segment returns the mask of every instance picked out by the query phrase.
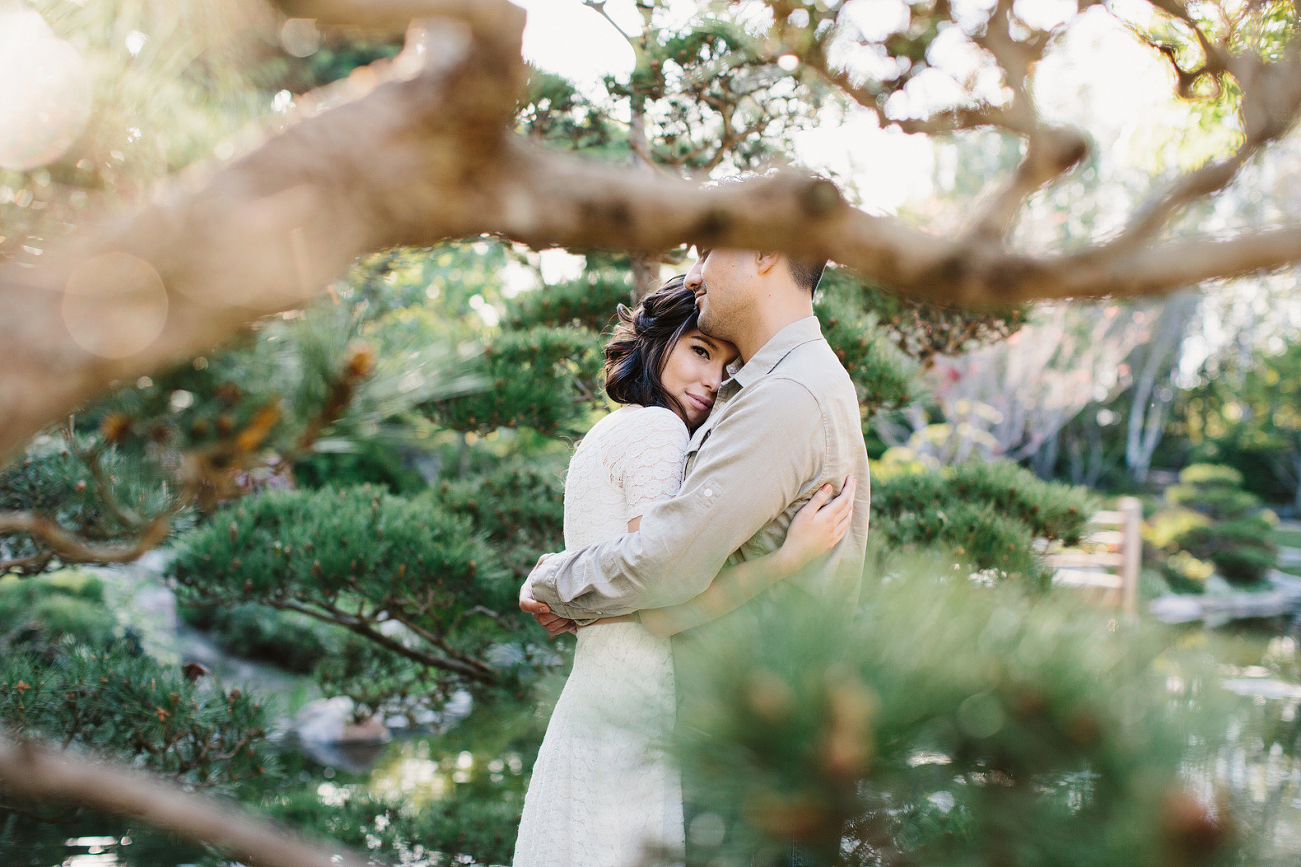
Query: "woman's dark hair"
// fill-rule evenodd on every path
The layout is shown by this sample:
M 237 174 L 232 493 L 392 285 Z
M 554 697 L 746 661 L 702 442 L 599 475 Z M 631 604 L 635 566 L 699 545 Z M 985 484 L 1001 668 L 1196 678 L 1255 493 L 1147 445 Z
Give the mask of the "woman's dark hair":
M 684 286 L 684 275 L 673 278 L 643 298 L 634 310 L 620 304 L 617 309 L 619 322 L 605 349 L 605 391 L 616 403 L 666 407 L 683 415 L 680 403 L 665 391 L 660 377 L 665 360 L 683 334 L 697 327 L 698 315 L 694 293 Z

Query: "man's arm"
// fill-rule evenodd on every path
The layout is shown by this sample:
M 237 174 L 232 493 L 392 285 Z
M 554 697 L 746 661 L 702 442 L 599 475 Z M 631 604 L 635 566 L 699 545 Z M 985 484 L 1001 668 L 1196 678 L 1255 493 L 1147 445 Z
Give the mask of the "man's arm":
M 826 448 L 826 431 L 817 402 L 802 384 L 770 376 L 744 389 L 732 401 L 701 450 L 678 495 L 646 510 L 639 531 L 591 547 L 552 555 L 536 567 L 528 580 L 534 597 L 556 616 L 581 622 L 682 603 L 704 592 L 729 556 L 803 494 L 817 480 Z

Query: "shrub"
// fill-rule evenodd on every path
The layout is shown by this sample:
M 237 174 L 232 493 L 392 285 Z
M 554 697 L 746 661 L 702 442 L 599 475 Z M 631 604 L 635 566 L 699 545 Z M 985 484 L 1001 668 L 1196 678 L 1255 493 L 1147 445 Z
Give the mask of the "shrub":
M 1180 473 L 1180 483 L 1166 490 L 1166 499 L 1174 508 L 1154 514 L 1144 536 L 1163 560 L 1160 565 L 1164 575 L 1176 589 L 1196 591 L 1202 589 L 1206 580 L 1205 567 L 1211 563 L 1222 577 L 1235 584 L 1251 584 L 1260 581 L 1276 563 L 1277 551 L 1269 537 L 1270 523 L 1258 497 L 1241 489 L 1242 475 L 1232 467 L 1210 464 L 1193 464 Z
M 891 552 L 940 548 L 952 553 L 979 571 L 989 570 L 1021 577 L 1034 586 L 1046 586 L 1050 576 L 1031 547 L 1036 538 L 1061 539 L 1068 544 L 1076 543 L 1094 507 L 1088 491 L 1043 481 L 1011 462 L 978 462 L 965 463 L 941 471 L 903 472 L 876 485 L 872 493 L 872 533 L 883 549 Z
M 516 680 L 528 670 L 529 655 L 521 651 L 506 665 L 489 661 L 500 645 L 510 642 L 522 625 L 516 613 L 517 580 L 467 515 L 447 506 L 436 491 L 407 498 L 366 486 L 345 489 L 267 490 L 225 509 L 183 540 L 172 567 L 184 602 L 193 605 L 231 606 L 248 603 L 297 612 L 359 635 L 373 653 L 345 647 L 317 659 L 331 663 L 313 670 L 334 691 L 372 708 L 383 702 L 385 689 L 399 702 L 415 695 L 436 705 L 465 686 L 516 688 Z
M 39 650 L 62 641 L 69 640 L 95 647 L 106 647 L 118 638 L 116 617 L 105 607 L 102 581 L 83 570 L 64 570 L 43 576 L 21 579 L 14 576 L 0 579 L 0 634 L 7 637 L 6 651 L 16 646 Z

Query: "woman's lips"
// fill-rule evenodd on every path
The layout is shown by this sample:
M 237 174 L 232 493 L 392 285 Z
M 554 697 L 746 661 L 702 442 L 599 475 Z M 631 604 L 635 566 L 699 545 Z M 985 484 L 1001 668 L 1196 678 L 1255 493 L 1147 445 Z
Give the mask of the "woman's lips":
M 712 407 L 713 401 L 702 398 L 693 394 L 687 393 L 687 397 L 697 409 L 704 413 L 708 413 Z

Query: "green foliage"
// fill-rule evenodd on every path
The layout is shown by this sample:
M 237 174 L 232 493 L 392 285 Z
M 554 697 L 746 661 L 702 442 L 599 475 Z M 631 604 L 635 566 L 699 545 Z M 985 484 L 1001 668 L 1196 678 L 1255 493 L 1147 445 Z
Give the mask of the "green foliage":
M 1199 741 L 1221 735 L 1221 704 L 1206 688 L 1210 667 L 1170 657 L 1160 633 L 1110 629 L 1105 616 L 1089 616 L 1074 605 L 919 574 L 872 588 L 859 621 L 817 608 L 781 611 L 781 623 L 740 624 L 708 645 L 683 670 L 683 765 L 695 803 L 722 821 L 728 833 L 722 848 L 703 857 L 773 864 L 793 836 L 813 863 L 874 864 L 884 860 L 937 865 L 1038 864 L 1230 863 L 1237 845 L 1218 818 L 1185 791 L 1180 772 Z
M 176 668 L 164 666 L 141 652 L 133 636 L 123 634 L 112 611 L 106 608 L 102 581 L 85 571 L 65 570 L 35 578 L 0 578 L 0 717 L 11 731 L 63 745 L 79 745 L 120 760 L 134 762 L 193 786 L 225 788 L 257 778 L 274 765 L 265 742 L 266 713 L 256 701 L 235 691 L 227 696 L 216 683 L 192 683 Z M 53 818 L 57 810 L 42 813 Z
M 265 741 L 266 715 L 261 704 L 236 689 L 227 694 L 210 678 L 192 684 L 179 670 L 162 666 L 151 658 L 121 644 L 102 650 L 68 643 L 52 654 L 0 653 L 0 716 L 11 730 L 64 745 L 76 744 L 120 760 L 139 761 L 150 769 L 191 786 L 230 788 L 241 782 L 256 779 L 274 768 L 274 760 Z
M 485 433 L 500 427 L 526 426 L 546 435 L 579 434 L 591 411 L 602 403 L 599 381 L 603 360 L 596 335 L 584 328 L 549 328 L 541 326 L 518 332 L 506 331 L 483 348 L 482 374 L 489 388 L 440 401 L 429 406 L 443 425 L 455 430 Z
M 876 484 L 872 493 L 872 535 L 885 552 L 938 548 L 951 553 L 974 569 L 1020 576 L 1033 585 L 1046 586 L 1048 576 L 1031 548 L 1036 538 L 1061 539 L 1067 546 L 1078 542 L 1081 531 L 1095 507 L 1086 490 L 1045 482 L 1011 462 L 969 462 L 940 471 L 902 472 Z
M 315 675 L 371 709 L 379 705 L 386 690 L 399 703 L 412 696 L 436 705 L 462 686 L 514 688 L 517 661 L 497 666 L 487 661 L 493 648 L 509 640 L 516 621 L 501 616 L 513 612 L 518 583 L 464 515 L 453 512 L 431 493 L 406 499 L 365 485 L 351 489 L 268 490 L 225 509 L 183 541 L 172 567 L 184 602 L 193 605 L 228 605 L 251 602 L 302 612 L 322 621 L 343 626 L 370 642 L 365 652 L 350 640 L 314 668 Z
M 339 628 L 330 626 L 298 612 L 282 611 L 252 602 L 232 605 L 207 604 L 180 608 L 180 614 L 188 624 L 205 632 L 229 652 L 246 658 L 265 660 L 291 672 L 308 673 L 329 653 L 337 652 L 343 643 Z
M 882 337 L 904 356 L 927 368 L 935 355 L 958 355 L 976 348 L 983 344 L 1003 339 L 1019 330 L 1026 320 L 1027 308 L 980 310 L 942 306 L 905 298 L 874 284 L 866 283 L 851 271 L 832 265 L 825 273 L 821 285 L 823 294 L 849 298 L 871 322 L 876 323 Z
M 67 570 L 21 581 L 13 576 L 0 578 L 0 643 L 0 652 L 7 652 L 16 647 L 34 650 L 50 648 L 67 640 L 98 647 L 111 645 L 118 636 L 116 617 L 105 607 L 102 581 L 87 572 Z
M 1193 464 L 1183 469 L 1179 474 L 1179 482 L 1183 485 L 1195 487 L 1240 487 L 1243 483 L 1243 477 L 1241 473 L 1232 467 L 1210 464 Z
M 368 438 L 355 443 L 345 444 L 343 449 L 336 451 L 317 450 L 294 461 L 292 468 L 293 477 L 300 486 L 317 488 L 326 486 L 345 487 L 363 484 L 372 484 L 384 487 L 393 493 L 408 494 L 417 492 L 426 485 L 418 469 L 409 465 L 405 459 L 411 453 L 401 448 L 402 443 L 388 442 L 378 438 Z
M 593 269 L 589 267 L 588 271 L 579 279 L 547 286 L 539 290 L 520 294 L 509 305 L 502 326 L 512 330 L 524 330 L 540 326 L 558 327 L 569 326 L 581 327 L 595 333 L 605 332 L 617 322 L 616 309 L 619 304 L 629 304 L 632 292 L 631 276 L 629 271 L 611 272 L 605 269 Z
M 618 123 L 603 106 L 599 106 L 582 96 L 572 83 L 557 75 L 536 69 L 530 69 L 528 87 L 522 99 L 517 121 L 521 131 L 554 147 L 566 149 L 582 150 L 586 156 L 623 162 L 628 157 L 629 149 L 626 127 Z
M 437 496 L 449 512 L 467 517 L 516 577 L 521 580 L 529 573 L 540 555 L 556 548 L 563 536 L 563 469 L 543 462 L 520 462 L 505 463 L 496 470 L 457 480 L 440 482 Z
M 1278 352 L 1258 351 L 1243 368 L 1231 364 L 1208 378 L 1205 384 L 1191 392 L 1181 405 L 1183 425 L 1193 444 L 1196 457 L 1232 466 L 1244 476 L 1240 483 L 1254 493 L 1275 502 L 1289 502 L 1295 508 L 1301 505 L 1301 342 L 1290 341 Z
M 167 509 L 174 494 L 172 482 L 149 462 L 118 448 L 102 446 L 91 436 L 66 437 L 48 434 L 32 441 L 24 455 L 0 469 L 0 510 L 27 511 L 47 516 L 82 539 L 92 543 L 109 543 L 135 539 L 140 524 Z M 28 560 L 27 564 L 15 562 L 12 568 L 25 573 L 39 572 L 54 565 L 51 551 L 40 541 L 24 533 L 0 534 L 0 562 Z M 104 485 L 100 485 L 92 468 L 97 468 Z M 105 504 L 106 489 L 114 507 Z M 127 511 L 143 517 L 128 520 Z
M 876 326 L 874 317 L 864 313 L 861 295 L 853 285 L 834 280 L 824 283 L 815 307 L 824 336 L 854 382 L 860 405 L 866 418 L 878 412 L 900 408 L 916 399 L 917 378 L 915 370 L 890 344 L 885 332 Z
M 1174 508 L 1157 513 L 1145 535 L 1167 578 L 1177 589 L 1198 590 L 1208 576 L 1205 564 L 1210 563 L 1227 580 L 1236 584 L 1252 584 L 1264 577 L 1277 561 L 1277 549 L 1271 538 L 1271 521 L 1261 510 L 1259 498 L 1241 489 L 1242 475 L 1231 467 L 1195 463 L 1180 472 L 1180 484 L 1167 488 L 1166 499 Z
M 523 801 L 517 792 L 514 800 L 505 800 L 468 787 L 457 787 L 451 795 L 433 805 L 413 806 L 404 798 L 390 798 L 359 791 L 347 791 L 341 803 L 323 804 L 314 792 L 304 791 L 278 800 L 264 808 L 271 816 L 300 828 L 315 831 L 359 850 L 369 849 L 377 856 L 394 860 L 438 852 L 472 859 L 472 864 L 505 864 L 510 862 Z

